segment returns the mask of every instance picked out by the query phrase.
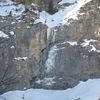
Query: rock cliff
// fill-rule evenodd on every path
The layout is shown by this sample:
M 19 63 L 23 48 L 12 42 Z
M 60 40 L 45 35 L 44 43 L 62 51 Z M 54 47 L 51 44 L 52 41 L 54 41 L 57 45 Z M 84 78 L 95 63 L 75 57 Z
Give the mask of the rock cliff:
M 98 0 L 91 0 L 91 1 L 87 3 L 82 7 L 80 8 L 79 13 L 76 20 L 75 18 L 74 21 L 71 17 L 68 21 L 70 23 L 64 24 L 64 25 L 60 23 L 60 25 L 52 27 L 50 27 L 46 24 L 48 20 L 45 20 L 45 22 L 40 22 L 36 20 L 42 19 L 41 18 L 41 14 L 37 13 L 34 11 L 28 11 L 23 13 L 21 18 L 19 19 L 14 18 L 16 17 L 8 16 L 4 17 L 0 17 L 0 29 L 4 32 L 10 37 L 7 39 L 2 38 L 0 44 L 0 82 L 4 80 L 3 77 L 6 79 L 4 71 L 8 67 L 6 76 L 10 76 L 7 78 L 13 77 L 15 79 L 14 84 L 10 84 L 9 88 L 5 88 L 9 85 L 5 83 L 5 86 L 2 87 L 4 91 L 12 90 L 17 89 L 24 89 L 32 87 L 35 88 L 57 89 L 66 89 L 66 88 L 75 86 L 80 80 L 84 81 L 90 78 L 99 78 L 100 76 L 100 21 L 100 1 Z M 63 9 L 67 5 L 67 7 L 72 6 L 73 3 L 68 4 L 69 3 L 65 3 L 62 5 L 58 5 L 55 3 L 56 8 L 57 6 L 61 7 L 58 9 Z M 51 22 L 52 22 L 56 21 L 52 19 Z M 70 15 L 73 16 L 75 15 Z

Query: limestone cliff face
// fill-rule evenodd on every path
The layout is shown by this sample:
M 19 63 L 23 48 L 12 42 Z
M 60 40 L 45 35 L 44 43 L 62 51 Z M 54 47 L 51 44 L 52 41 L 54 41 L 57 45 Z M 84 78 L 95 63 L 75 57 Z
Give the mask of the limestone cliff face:
M 92 1 L 84 7 L 83 8 L 82 7 L 80 12 L 84 13 L 83 15 L 79 15 L 78 17 L 79 19 L 75 21 L 72 20 L 72 22 L 70 25 L 66 26 L 57 27 L 50 30 L 49 33 L 50 34 L 48 40 L 50 44 L 49 47 L 49 51 L 47 46 L 48 55 L 44 55 L 47 57 L 47 60 L 45 61 L 42 60 L 42 65 L 44 69 L 44 74 L 43 78 L 48 77 L 55 77 L 55 79 L 56 83 L 55 83 L 50 86 L 48 86 L 44 83 L 43 82 L 36 84 L 37 88 L 38 86 L 40 87 L 56 89 L 60 89 L 64 88 L 71 87 L 75 86 L 80 80 L 86 80 L 90 78 L 96 78 L 100 77 L 100 73 L 99 60 L 100 60 L 99 56 L 99 52 L 92 49 L 94 48 L 92 48 L 94 45 L 95 49 L 99 50 L 100 48 L 99 43 L 100 45 L 99 27 L 100 29 L 100 17 L 99 19 L 100 13 L 100 9 L 98 9 L 98 5 L 99 7 L 100 5 L 98 0 L 95 1 Z M 92 41 L 85 47 L 81 45 L 84 43 L 85 39 L 89 40 L 88 41 L 92 39 L 96 40 L 99 42 L 94 42 Z M 42 55 L 44 59 L 44 57 L 43 55 L 47 53 L 45 49 Z M 58 79 L 63 78 L 60 80 Z M 54 31 L 55 30 L 57 31 Z
M 100 11 L 97 7 L 99 6 L 99 2 L 98 4 L 99 1 L 96 0 L 94 3 L 94 1 L 90 1 L 92 2 L 86 5 L 84 6 L 86 7 L 81 8 L 80 12 L 84 13 L 82 14 L 84 15 L 78 15 L 78 20 L 74 21 L 72 19 L 72 23 L 71 24 L 67 26 L 67 25 L 56 28 L 55 28 L 52 30 L 56 29 L 56 33 L 57 33 L 55 37 L 55 41 L 59 41 L 72 40 L 79 40 L 86 37 L 86 38 L 90 38 L 94 37 L 92 38 L 98 37 L 99 39 L 99 36 L 97 35 L 99 31 L 100 23 L 99 25 L 100 19 L 99 20 Z
M 46 45 L 46 27 L 40 24 L 34 25 L 29 24 L 31 23 L 31 19 L 29 19 L 29 22 L 25 24 L 25 22 L 23 23 L 18 24 L 17 28 L 20 24 L 20 28 L 18 29 L 15 28 L 14 30 L 16 34 L 16 42 L 17 50 L 16 48 L 17 52 L 17 57 L 28 57 L 25 59 L 21 59 L 21 62 L 19 59 L 16 63 L 18 67 L 19 65 L 19 71 L 20 73 L 18 74 L 22 76 L 22 79 L 20 79 L 22 83 L 21 84 L 21 88 L 23 89 L 24 87 L 29 88 L 32 83 L 32 79 L 33 79 L 39 76 L 40 72 L 40 60 L 41 60 L 40 58 L 42 49 L 44 49 Z M 22 85 L 23 84 L 25 85 Z
M 17 70 L 16 65 L 14 63 L 14 57 L 16 53 L 15 50 L 15 48 L 13 48 L 14 42 L 14 37 L 13 36 L 9 34 L 9 38 L 2 38 L 1 36 L 0 41 L 0 93 L 4 93 L 2 92 L 7 91 L 10 89 L 11 89 L 15 88 L 14 89 L 16 88 L 15 85 L 17 81 L 16 79 L 17 73 L 16 74 Z M 9 88 L 9 89 L 7 88 L 8 86 Z
M 2 22 L 0 23 L 2 31 L 8 34 L 9 35 L 9 39 L 8 40 L 4 39 L 2 39 L 0 45 L 1 45 L 0 50 L 1 50 L 0 66 L 0 71 L 1 75 L 0 80 L 0 87 L 1 85 L 2 78 L 5 73 L 7 67 L 10 70 L 8 71 L 5 78 L 9 75 L 10 76 L 14 78 L 14 84 L 9 85 L 9 88 L 8 85 L 6 90 L 6 85 L 4 86 L 1 92 L 11 90 L 17 89 L 21 89 L 30 88 L 33 80 L 34 79 L 40 75 L 41 67 L 40 63 L 42 58 L 41 55 L 42 50 L 47 47 L 48 44 L 47 39 L 47 27 L 44 25 L 40 24 L 40 23 L 35 25 L 33 24 L 34 20 L 33 18 L 36 16 L 34 13 L 27 12 L 26 15 L 23 16 L 23 20 L 22 20 L 18 22 L 13 18 L 10 16 L 3 18 L 1 16 L 0 20 L 7 22 L 3 24 L 2 23 Z M 13 32 L 13 34 L 10 34 L 10 32 Z M 12 79 L 11 82 L 13 81 Z
M 12 86 L 13 85 L 9 86 L 9 89 L 5 90 L 5 91 L 17 89 L 23 89 L 32 87 L 36 88 L 59 89 L 64 89 L 66 88 L 75 86 L 80 80 L 86 80 L 90 78 L 96 78 L 100 77 L 100 45 L 100 9 L 98 8 L 100 4 L 99 0 L 92 0 L 91 2 L 86 5 L 79 11 L 83 13 L 83 15 L 78 15 L 78 20 L 68 20 L 72 23 L 70 25 L 66 25 L 58 27 L 50 28 L 49 28 L 45 25 L 41 23 L 35 24 L 34 22 L 38 16 L 38 15 L 32 12 L 25 12 L 22 19 L 18 21 L 10 16 L 4 18 L 0 17 L 0 20 L 5 20 L 5 22 L 3 25 L 0 21 L 0 27 L 2 27 L 2 31 L 6 32 L 14 31 L 15 35 L 12 37 L 10 36 L 9 40 L 5 40 L 0 42 L 0 70 L 0 79 L 2 79 L 3 71 L 8 65 L 10 68 L 10 75 L 14 74 L 12 73 L 17 73 L 13 75 L 16 79 L 17 80 L 16 85 Z M 54 81 L 53 83 L 49 81 L 51 85 L 46 84 L 47 81 L 36 82 L 39 80 L 47 80 L 44 78 L 51 78 L 49 77 L 53 77 Z M 88 45 L 84 46 L 85 41 L 90 41 Z M 12 44 L 15 48 L 11 49 Z M 56 2 L 55 0 L 53 1 Z

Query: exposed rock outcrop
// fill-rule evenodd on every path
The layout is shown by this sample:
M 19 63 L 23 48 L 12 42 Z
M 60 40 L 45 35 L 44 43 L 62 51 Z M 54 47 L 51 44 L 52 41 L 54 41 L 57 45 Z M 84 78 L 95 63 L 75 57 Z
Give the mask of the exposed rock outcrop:
M 10 16 L 4 17 L 0 17 L 0 29 L 6 33 L 8 33 L 10 38 L 7 40 L 1 40 L 0 47 L 0 78 L 2 81 L 2 76 L 5 69 L 5 68 L 10 67 L 8 76 L 12 75 L 17 78 L 16 79 L 17 81 L 15 86 L 11 84 L 7 90 L 5 90 L 5 91 L 17 89 L 23 89 L 32 87 L 36 88 L 59 89 L 64 89 L 66 88 L 75 86 L 80 80 L 86 80 L 90 78 L 96 78 L 100 77 L 100 23 L 100 9 L 98 8 L 100 4 L 99 0 L 92 0 L 92 1 L 85 5 L 85 7 L 81 8 L 80 13 L 81 11 L 81 15 L 78 15 L 78 20 L 74 20 L 70 19 L 69 21 L 70 23 L 71 24 L 62 26 L 62 25 L 58 27 L 50 28 L 45 25 L 41 23 L 36 24 L 35 21 L 38 17 L 37 13 L 31 12 L 29 11 L 24 13 L 22 19 L 18 20 Z M 11 31 L 15 32 L 14 33 L 13 37 L 9 32 Z M 56 1 L 54 0 L 55 4 L 56 6 Z M 57 0 L 58 3 L 59 0 Z M 4 21 L 3 23 L 1 22 Z M 49 79 L 52 78 L 54 79 Z
M 44 66 L 44 76 L 42 77 L 55 77 L 56 83 L 53 84 L 49 86 L 42 82 L 38 83 L 39 86 L 41 87 L 51 89 L 49 88 L 56 89 L 60 89 L 74 86 L 81 80 L 83 81 L 88 79 L 91 78 L 96 78 L 100 77 L 100 73 L 99 60 L 100 60 L 99 55 L 100 52 L 98 51 L 100 48 L 99 44 L 100 44 L 99 30 L 100 24 L 100 20 L 99 15 L 100 17 L 100 11 L 98 8 L 99 4 L 100 5 L 98 0 L 94 1 L 92 1 L 80 10 L 80 12 L 84 13 L 83 15 L 79 15 L 78 18 L 79 19 L 75 21 L 71 20 L 69 20 L 73 22 L 71 24 L 67 26 L 63 26 L 56 28 L 56 33 L 53 32 L 55 31 L 49 31 L 51 35 L 49 37 L 49 41 L 53 44 L 48 47 L 50 47 L 49 50 L 46 62 L 42 61 L 42 66 Z M 97 43 L 91 42 L 84 48 L 84 46 L 80 45 L 83 43 L 84 39 L 89 39 L 87 40 L 93 39 L 98 41 Z M 43 58 L 44 58 L 44 53 L 42 54 Z M 60 81 L 59 78 L 62 78 Z M 77 42 L 77 46 L 76 44 L 75 42 Z M 55 27 L 54 29 L 51 30 L 55 30 Z M 45 53 L 47 53 L 46 50 Z M 39 87 L 37 85 L 35 86 Z M 75 44 L 74 46 L 72 45 Z M 53 39 L 52 37 L 53 35 Z M 55 34 L 57 35 L 54 35 Z M 47 50 L 48 52 L 48 49 Z

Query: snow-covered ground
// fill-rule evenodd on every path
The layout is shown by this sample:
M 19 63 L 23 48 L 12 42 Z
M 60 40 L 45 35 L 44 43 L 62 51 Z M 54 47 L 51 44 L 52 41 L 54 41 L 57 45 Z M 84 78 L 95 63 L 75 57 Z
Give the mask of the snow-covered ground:
M 12 91 L 5 93 L 4 94 L 0 96 L 1 97 L 0 100 L 4 100 L 3 98 L 5 98 L 5 100 L 95 100 L 99 100 L 100 98 L 100 79 L 92 79 L 94 80 L 89 79 L 88 81 L 84 82 L 80 82 L 76 87 L 64 90 L 52 90 L 36 89 L 29 89 L 25 91 Z
M 68 2 L 70 2 L 75 3 L 71 5 L 59 10 L 58 12 L 52 15 L 48 14 L 47 12 L 43 11 L 40 13 L 39 19 L 38 19 L 34 22 L 36 23 L 43 22 L 41 23 L 45 24 L 50 28 L 51 28 L 62 25 L 66 24 L 67 26 L 69 24 L 68 20 L 71 19 L 76 20 L 79 18 L 77 16 L 79 13 L 80 8 L 84 6 L 86 4 L 92 0 L 63 0 L 59 3 L 62 4 Z M 78 2 L 75 2 L 76 1 Z

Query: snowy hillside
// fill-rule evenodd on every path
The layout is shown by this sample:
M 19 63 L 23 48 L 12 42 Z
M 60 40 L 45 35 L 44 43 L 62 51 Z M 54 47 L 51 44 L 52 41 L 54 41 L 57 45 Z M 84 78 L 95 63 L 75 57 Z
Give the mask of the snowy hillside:
M 42 23 L 47 25 L 47 26 L 51 28 L 57 26 L 63 25 L 65 24 L 69 24 L 68 21 L 70 19 L 77 20 L 77 16 L 79 13 L 80 8 L 82 7 L 87 3 L 91 1 L 92 0 L 76 0 L 78 1 L 74 0 L 61 0 L 63 1 L 59 2 L 59 6 L 60 5 L 67 3 L 72 3 L 70 6 L 66 6 L 63 8 L 59 10 L 58 11 L 58 12 L 52 15 L 48 14 L 47 12 L 43 11 L 40 13 L 39 19 L 36 20 L 35 23 L 42 22 Z M 25 9 L 24 5 L 20 4 L 17 4 L 17 5 L 13 2 L 11 0 L 7 0 L 4 2 L 0 2 L 0 16 L 5 16 L 12 15 L 14 17 L 21 17 L 22 13 L 26 10 Z
M 14 17 L 21 17 L 22 13 L 26 10 L 25 9 L 24 5 L 20 4 L 18 5 L 17 3 L 17 5 L 13 2 L 10 0 L 5 0 L 4 2 L 0 2 L 0 16 L 6 16 L 10 15 Z
M 35 89 L 31 89 L 24 91 L 11 91 L 4 94 L 0 96 L 0 100 L 99 100 L 100 98 L 100 79 L 92 79 L 94 80 L 89 80 L 85 82 L 80 82 L 79 85 L 78 85 L 75 87 L 71 89 L 71 88 L 66 90 L 60 91 L 62 90 L 57 91 L 55 90 L 51 90 Z
M 92 0 L 77 0 L 77 2 L 74 1 L 76 0 L 63 0 L 58 4 L 62 5 L 64 3 L 68 3 L 66 2 L 73 3 L 72 5 L 65 7 L 61 9 L 56 13 L 52 15 L 51 15 L 44 11 L 43 10 L 40 14 L 39 20 L 38 18 L 35 23 L 42 22 L 42 23 L 47 25 L 49 28 L 53 28 L 53 27 L 62 25 L 67 24 L 68 25 L 69 24 L 68 20 L 70 19 L 77 20 L 78 19 L 77 16 L 79 13 L 80 8 L 82 7 L 87 3 L 91 1 Z
M 0 0 L 0 23 L 1 21 L 0 28 L 1 26 L 0 32 L 0 36 L 1 40 L 4 39 L 10 41 L 4 41 L 4 44 L 1 43 L 0 54 L 0 70 L 1 76 L 0 85 L 6 89 L 5 86 L 9 88 L 3 92 L 5 94 L 0 95 L 0 100 L 57 100 L 100 100 L 100 79 L 94 79 L 96 78 L 100 78 L 100 31 L 99 18 L 98 19 L 99 14 L 95 15 L 100 8 L 100 6 L 96 7 L 96 11 L 91 7 L 91 10 L 89 7 L 85 8 L 86 10 L 90 9 L 91 11 L 84 17 L 80 23 L 73 23 L 76 25 L 71 26 L 71 22 L 74 20 L 78 20 L 78 15 L 83 15 L 85 12 L 80 14 L 80 9 L 84 7 L 87 4 L 93 0 L 63 0 L 58 3 L 57 7 L 59 7 L 57 12 L 51 15 L 45 11 L 41 11 L 39 14 L 38 8 L 34 10 L 34 9 L 25 12 L 25 5 L 21 4 L 17 4 L 11 0 Z M 17 76 L 18 83 L 18 87 L 16 84 L 11 84 L 11 86 L 1 81 L 5 78 L 5 73 L 2 80 L 2 72 L 5 67 L 11 69 L 7 74 L 8 79 L 10 75 Z M 85 82 L 79 81 L 81 80 L 88 80 Z M 33 8 L 36 6 L 33 2 Z M 46 89 L 54 89 L 52 90 L 44 90 Z M 62 25 L 64 27 L 58 27 Z M 16 70 L 16 73 L 12 73 Z M 72 86 L 74 88 L 68 88 Z M 22 92 L 21 89 L 25 89 Z M 98 20 L 93 20 L 97 18 Z M 14 90 L 17 88 L 19 90 Z M 69 84 L 72 82 L 72 85 Z M 93 15 L 91 19 L 92 13 Z M 28 88 L 32 87 L 32 89 Z M 9 92 L 5 92 L 9 90 Z

